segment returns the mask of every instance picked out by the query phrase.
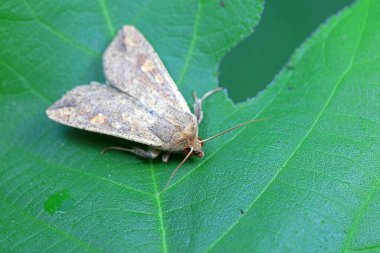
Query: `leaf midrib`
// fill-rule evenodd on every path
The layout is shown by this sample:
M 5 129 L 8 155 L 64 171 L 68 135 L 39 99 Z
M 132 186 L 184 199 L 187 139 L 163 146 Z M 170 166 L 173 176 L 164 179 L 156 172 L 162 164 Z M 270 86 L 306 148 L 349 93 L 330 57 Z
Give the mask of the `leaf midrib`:
M 159 223 L 159 227 L 161 232 L 162 246 L 163 252 L 167 253 L 167 242 L 166 231 L 164 223 L 162 206 L 160 196 L 160 192 L 159 192 L 156 180 L 155 173 L 153 168 L 153 164 L 151 160 L 149 160 L 149 164 L 152 175 L 152 178 L 155 195 L 155 199 L 157 206 L 158 215 Z

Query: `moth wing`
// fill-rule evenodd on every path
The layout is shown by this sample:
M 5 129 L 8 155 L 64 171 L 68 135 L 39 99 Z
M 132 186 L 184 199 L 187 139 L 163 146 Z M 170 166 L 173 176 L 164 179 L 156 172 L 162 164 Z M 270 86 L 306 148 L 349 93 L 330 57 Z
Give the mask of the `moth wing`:
M 138 100 L 109 86 L 102 85 L 98 83 L 94 82 L 89 85 L 83 85 L 75 88 L 67 93 L 59 100 L 50 107 L 46 111 L 49 118 L 63 124 L 82 129 L 118 137 L 148 145 L 164 149 L 172 148 L 173 137 L 184 131 L 183 121 L 193 120 L 191 114 L 180 114 L 179 124 L 176 124 L 167 119 L 163 118 L 156 112 L 148 108 Z M 186 118 L 181 119 L 181 115 Z
M 133 97 L 137 98 L 149 108 L 153 108 L 158 112 L 165 113 L 167 106 L 174 107 L 180 111 L 191 113 L 189 108 L 185 100 L 157 54 L 153 48 L 143 35 L 133 26 L 124 26 L 118 33 L 114 40 L 110 43 L 103 56 L 103 67 L 107 82 L 111 85 Z

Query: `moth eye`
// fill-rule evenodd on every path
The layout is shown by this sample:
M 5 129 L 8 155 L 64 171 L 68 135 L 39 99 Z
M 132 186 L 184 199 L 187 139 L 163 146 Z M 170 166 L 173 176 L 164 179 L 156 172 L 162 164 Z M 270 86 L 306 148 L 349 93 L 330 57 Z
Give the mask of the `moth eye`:
M 183 151 L 183 152 L 186 156 L 190 151 L 190 148 L 185 148 Z

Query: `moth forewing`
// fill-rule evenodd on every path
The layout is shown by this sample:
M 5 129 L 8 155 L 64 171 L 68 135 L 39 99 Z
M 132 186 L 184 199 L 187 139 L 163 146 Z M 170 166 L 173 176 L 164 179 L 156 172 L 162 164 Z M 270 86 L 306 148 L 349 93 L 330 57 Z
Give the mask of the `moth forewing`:
M 144 102 L 145 105 L 151 108 L 154 108 L 156 112 L 168 114 L 168 107 L 173 107 L 182 112 L 191 114 L 191 112 L 185 100 L 157 54 L 153 48 L 143 35 L 133 26 L 124 26 L 118 33 L 114 40 L 110 43 L 103 56 L 103 63 L 104 73 L 107 81 L 110 85 L 131 96 L 135 97 Z

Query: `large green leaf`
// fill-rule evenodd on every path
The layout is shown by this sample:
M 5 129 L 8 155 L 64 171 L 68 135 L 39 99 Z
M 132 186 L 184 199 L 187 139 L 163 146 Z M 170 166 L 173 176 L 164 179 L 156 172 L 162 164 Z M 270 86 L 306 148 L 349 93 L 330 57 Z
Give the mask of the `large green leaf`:
M 6 251 L 149 251 L 178 252 L 220 251 L 295 252 L 370 250 L 380 251 L 380 215 L 379 211 L 380 159 L 379 131 L 380 65 L 380 1 L 363 0 L 330 20 L 299 49 L 286 68 L 265 91 L 254 99 L 234 106 L 223 93 L 216 95 L 205 103 L 205 119 L 201 127 L 201 136 L 205 137 L 242 121 L 257 117 L 273 116 L 270 120 L 246 127 L 208 143 L 205 148 L 206 156 L 203 160 L 192 159 L 183 167 L 168 190 L 159 194 L 180 157 L 175 158 L 168 164 L 144 161 L 128 154 L 112 153 L 100 156 L 98 151 L 115 141 L 107 137 L 62 126 L 48 120 L 44 114 L 44 109 L 67 90 L 79 84 L 102 79 L 100 54 L 123 23 L 134 23 L 147 37 L 156 49 L 189 102 L 192 89 L 202 93 L 216 85 L 216 69 L 222 55 L 257 23 L 261 1 L 164 1 L 60 2 L 25 1 L 0 2 L 0 31 L 1 123 L 0 218 L 0 247 Z

